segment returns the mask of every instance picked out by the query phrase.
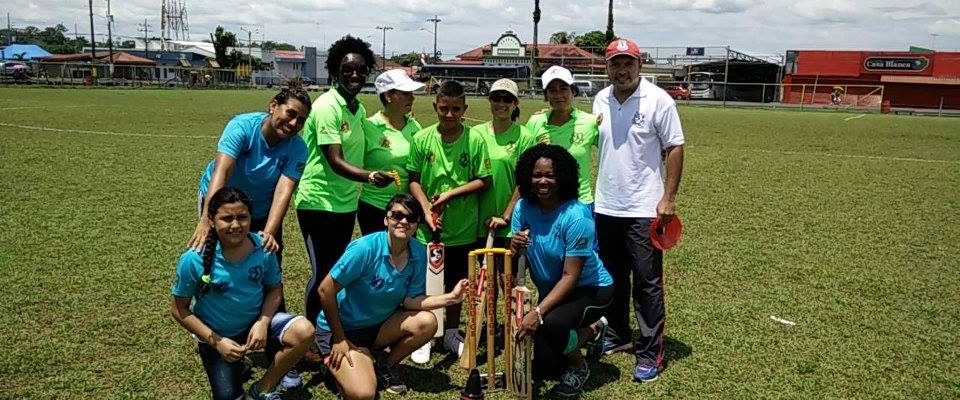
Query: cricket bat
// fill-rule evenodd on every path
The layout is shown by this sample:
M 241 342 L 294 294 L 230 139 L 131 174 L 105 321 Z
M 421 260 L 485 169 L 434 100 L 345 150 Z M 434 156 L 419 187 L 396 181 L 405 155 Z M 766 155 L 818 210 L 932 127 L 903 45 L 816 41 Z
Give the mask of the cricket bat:
M 525 399 L 532 399 L 533 384 L 532 376 L 533 338 L 528 335 L 518 336 L 523 318 L 532 308 L 532 292 L 526 286 L 526 262 L 525 255 L 520 255 L 517 265 L 518 275 L 515 286 L 511 290 L 510 300 L 513 304 L 513 312 L 509 321 L 512 325 L 513 339 L 513 347 L 509 354 L 510 359 L 506 362 L 511 363 L 511 376 L 508 380 L 508 390 L 520 398 Z
M 489 257 L 485 255 L 482 260 L 480 268 L 474 268 L 472 259 L 469 268 L 474 271 L 468 271 L 468 277 L 472 282 L 476 281 L 476 287 L 471 286 L 469 290 L 471 291 L 465 304 L 468 312 L 468 321 L 464 343 L 465 349 L 460 359 L 460 366 L 468 370 L 474 368 L 478 341 L 484 325 L 485 307 L 486 300 L 485 295 L 488 276 L 486 266 L 486 259 Z M 492 248 L 494 239 L 493 234 L 493 230 L 489 230 L 486 242 L 486 248 Z M 475 272 L 477 279 L 472 279 Z
M 445 293 L 444 282 L 445 256 L 445 246 L 441 239 L 441 230 L 438 228 L 432 232 L 432 237 L 430 242 L 427 247 L 428 257 L 428 268 L 426 280 L 426 296 L 441 295 Z M 444 333 L 444 328 L 445 308 L 441 307 L 431 311 L 435 314 L 437 321 L 437 330 L 434 337 L 442 337 Z M 439 212 L 435 211 L 431 213 L 435 225 L 438 225 L 440 218 Z

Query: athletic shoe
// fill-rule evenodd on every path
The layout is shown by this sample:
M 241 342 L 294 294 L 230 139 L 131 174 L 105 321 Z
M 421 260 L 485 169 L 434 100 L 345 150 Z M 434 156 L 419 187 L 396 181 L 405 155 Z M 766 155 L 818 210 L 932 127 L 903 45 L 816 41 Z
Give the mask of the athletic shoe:
M 565 399 L 575 399 L 579 397 L 583 390 L 583 386 L 589 378 L 590 372 L 585 362 L 583 368 L 568 368 L 561 378 L 561 383 L 556 386 L 553 390 L 554 396 Z
M 647 382 L 651 382 L 656 380 L 659 378 L 658 369 L 656 365 L 646 364 L 640 364 L 636 364 L 634 369 L 633 376 L 634 381 Z
M 259 380 L 250 385 L 245 398 L 247 400 L 282 400 L 281 395 L 276 391 L 267 393 L 263 393 L 259 391 Z
M 628 342 L 622 343 L 609 338 L 605 338 L 603 342 L 603 355 L 609 355 L 623 351 L 631 351 L 633 348 L 633 342 Z
M 459 357 L 462 353 L 464 345 L 462 336 L 457 329 L 447 329 L 444 334 L 443 343 L 446 350 L 452 353 L 455 353 Z
M 422 346 L 413 352 L 410 357 L 413 362 L 417 364 L 425 364 L 430 361 L 431 355 L 432 340 L 426 343 Z
M 385 358 L 381 357 L 376 360 L 375 365 L 375 370 L 378 377 L 378 383 L 381 383 L 387 392 L 394 394 L 403 394 L 407 392 L 408 388 L 400 379 L 398 373 L 386 363 Z
M 302 381 L 298 370 L 294 369 L 290 369 L 281 379 L 280 384 L 281 390 L 290 390 L 298 388 L 302 385 Z
M 604 353 L 603 349 L 604 341 L 608 328 L 608 322 L 605 317 L 601 317 L 594 325 L 597 331 L 596 335 L 588 340 L 585 344 L 587 358 L 593 360 L 598 360 Z

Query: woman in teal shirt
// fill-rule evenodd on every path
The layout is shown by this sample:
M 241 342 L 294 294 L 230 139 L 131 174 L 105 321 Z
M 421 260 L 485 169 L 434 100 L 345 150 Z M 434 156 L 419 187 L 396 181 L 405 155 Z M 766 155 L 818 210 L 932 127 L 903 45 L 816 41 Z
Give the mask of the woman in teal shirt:
M 449 293 L 426 297 L 426 247 L 417 240 L 412 240 L 423 217 L 422 207 L 410 194 L 397 194 L 386 204 L 387 215 L 382 221 L 387 230 L 364 236 L 351 242 L 343 255 L 320 284 L 318 291 L 323 310 L 317 317 L 316 343 L 320 353 L 327 356 L 326 361 L 332 375 L 339 384 L 342 396 L 348 399 L 370 399 L 376 396 L 378 376 L 385 383 L 388 392 L 399 394 L 406 392 L 407 388 L 394 370 L 394 366 L 424 344 L 432 339 L 437 328 L 437 320 L 431 310 L 462 302 L 467 280 L 461 280 Z M 387 347 L 391 350 L 385 354 L 381 351 Z

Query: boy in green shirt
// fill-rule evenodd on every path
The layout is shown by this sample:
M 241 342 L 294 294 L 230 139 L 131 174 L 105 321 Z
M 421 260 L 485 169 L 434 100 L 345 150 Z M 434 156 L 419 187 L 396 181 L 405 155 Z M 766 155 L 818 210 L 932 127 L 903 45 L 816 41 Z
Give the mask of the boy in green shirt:
M 476 238 L 478 218 L 477 209 L 478 205 L 477 194 L 490 186 L 491 164 L 485 142 L 461 122 L 467 108 L 463 86 L 454 81 L 447 81 L 439 88 L 434 106 L 439 122 L 418 132 L 414 136 L 406 166 L 410 180 L 409 191 L 422 206 L 425 214 L 429 216 L 433 212 L 442 212 L 442 240 L 446 247 L 444 282 L 445 291 L 466 277 L 468 255 Z M 447 307 L 444 322 L 444 346 L 457 355 L 462 349 L 462 339 L 458 332 L 461 307 L 457 305 Z M 428 216 L 427 224 L 422 224 L 417 236 L 420 241 L 425 243 L 430 239 L 432 231 L 441 228 Z

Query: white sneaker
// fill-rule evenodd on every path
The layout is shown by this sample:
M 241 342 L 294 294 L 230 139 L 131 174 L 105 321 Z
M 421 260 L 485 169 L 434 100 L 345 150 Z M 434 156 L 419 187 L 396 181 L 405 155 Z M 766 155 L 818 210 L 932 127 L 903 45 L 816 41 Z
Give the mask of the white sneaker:
M 432 340 L 426 343 L 422 346 L 413 352 L 410 357 L 413 362 L 417 364 L 425 364 L 430 361 L 431 355 Z
M 446 329 L 444 335 L 443 341 L 445 349 L 452 353 L 455 353 L 459 357 L 462 353 L 464 345 L 463 338 L 458 329 Z

